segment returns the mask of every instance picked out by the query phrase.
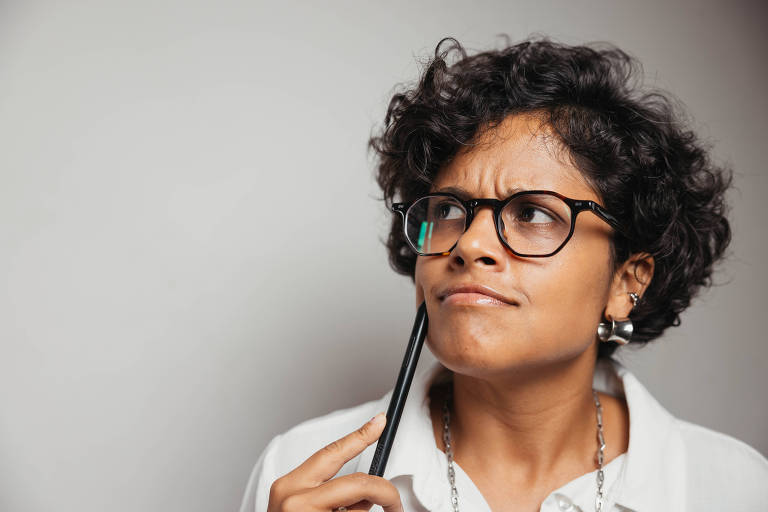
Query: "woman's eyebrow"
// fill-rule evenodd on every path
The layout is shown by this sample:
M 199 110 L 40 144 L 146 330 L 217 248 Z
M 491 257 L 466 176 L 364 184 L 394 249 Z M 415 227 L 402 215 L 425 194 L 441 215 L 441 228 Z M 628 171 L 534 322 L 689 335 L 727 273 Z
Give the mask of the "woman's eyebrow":
M 470 196 L 469 192 L 462 188 L 458 187 L 441 187 L 434 192 L 447 193 L 451 193 L 456 195 L 464 199 L 469 198 Z
M 452 193 L 463 199 L 467 199 L 473 196 L 468 191 L 460 187 L 449 186 L 451 187 L 442 187 L 434 192 Z M 529 188 L 521 187 L 515 187 L 506 190 L 504 197 L 508 197 L 520 191 L 529 190 Z

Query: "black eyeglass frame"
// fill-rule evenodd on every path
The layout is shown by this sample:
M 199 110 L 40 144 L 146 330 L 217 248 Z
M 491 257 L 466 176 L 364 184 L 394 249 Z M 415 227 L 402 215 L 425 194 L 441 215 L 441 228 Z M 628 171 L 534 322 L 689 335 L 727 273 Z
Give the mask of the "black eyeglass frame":
M 406 219 L 408 211 L 415 203 L 427 197 L 442 196 L 454 199 L 464 207 L 466 214 L 463 235 L 471 224 L 475 213 L 475 208 L 482 206 L 489 206 L 493 208 L 493 214 L 498 238 L 506 248 L 518 257 L 550 257 L 557 253 L 568 243 L 574 232 L 577 215 L 583 211 L 591 211 L 622 235 L 628 236 L 618 220 L 601 205 L 591 200 L 577 200 L 549 190 L 524 190 L 516 193 L 503 200 L 488 198 L 462 199 L 453 193 L 443 192 L 436 192 L 424 195 L 412 201 L 392 203 L 391 210 L 400 214 L 403 222 L 403 233 L 407 242 L 418 256 L 449 255 L 459 241 L 460 236 L 448 251 L 429 253 L 423 253 L 417 250 L 408 236 Z M 547 194 L 557 197 L 567 204 L 571 211 L 571 223 L 569 232 L 564 241 L 553 251 L 545 255 L 520 253 L 512 249 L 502 234 L 501 221 L 501 212 L 508 203 L 522 195 Z

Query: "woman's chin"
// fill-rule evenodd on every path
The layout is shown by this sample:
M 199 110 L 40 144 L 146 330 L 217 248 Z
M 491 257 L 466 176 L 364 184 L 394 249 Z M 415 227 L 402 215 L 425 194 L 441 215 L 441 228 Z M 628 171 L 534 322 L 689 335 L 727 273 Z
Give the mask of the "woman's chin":
M 431 351 L 440 362 L 447 368 L 461 374 L 477 376 L 489 376 L 535 368 L 539 368 L 558 363 L 562 360 L 573 359 L 578 353 L 583 352 L 585 347 L 566 346 L 539 341 L 535 342 L 533 337 L 501 335 L 497 332 L 480 335 L 477 332 L 448 328 L 437 331 L 431 331 L 426 341 Z
M 507 341 L 486 340 L 478 343 L 467 343 L 467 338 L 449 340 L 444 340 L 434 343 L 428 340 L 428 344 L 433 354 L 443 365 L 452 370 L 462 373 L 471 374 L 489 372 L 494 373 L 526 364 L 532 359 L 536 359 L 536 354 L 529 349 L 514 350 Z

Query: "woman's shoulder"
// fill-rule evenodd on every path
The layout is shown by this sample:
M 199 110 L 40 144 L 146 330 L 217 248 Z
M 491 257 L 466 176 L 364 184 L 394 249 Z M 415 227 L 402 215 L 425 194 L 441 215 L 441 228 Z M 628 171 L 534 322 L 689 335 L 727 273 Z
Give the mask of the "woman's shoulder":
M 753 447 L 741 440 L 728 434 L 708 428 L 702 425 L 693 423 L 682 419 L 675 418 L 681 434 L 681 439 L 685 444 L 691 456 L 702 456 L 710 458 L 716 458 L 725 462 L 733 461 L 743 464 L 753 464 L 768 471 L 768 459 Z
M 623 497 L 630 507 L 639 510 L 763 510 L 768 500 L 768 459 L 750 445 L 730 435 L 680 418 L 668 411 L 640 382 L 635 375 L 620 363 L 612 360 L 612 365 L 619 379 L 629 406 L 630 430 L 627 464 L 623 484 Z
M 737 466 L 754 468 L 756 472 L 765 478 L 768 474 L 768 459 L 750 445 L 730 435 L 680 418 L 665 408 L 624 364 L 615 359 L 610 359 L 601 366 L 603 370 L 607 368 L 613 369 L 614 373 L 603 371 L 600 375 L 601 379 L 613 382 L 609 387 L 621 390 L 629 406 L 630 430 L 630 445 L 632 445 L 632 436 L 637 437 L 634 444 L 640 451 L 663 456 L 664 452 L 659 450 L 671 450 L 678 454 L 684 454 L 684 460 L 695 473 L 714 474 L 720 471 L 731 471 Z M 703 468 L 696 467 L 696 463 L 704 463 Z
M 685 474 L 689 489 L 688 496 L 692 501 L 701 500 L 701 505 L 712 506 L 711 497 L 732 499 L 732 505 L 745 504 L 744 499 L 753 504 L 768 502 L 768 459 L 750 445 L 730 435 L 681 419 L 676 419 L 685 458 Z
M 749 467 L 763 471 L 764 476 L 768 477 L 768 459 L 753 447 L 743 441 L 725 433 L 711 429 L 702 425 L 676 418 L 676 422 L 680 433 L 680 437 L 686 448 L 689 460 L 696 461 L 709 461 L 708 466 L 712 466 L 711 462 L 718 462 L 714 466 L 730 470 L 735 464 L 742 468 Z

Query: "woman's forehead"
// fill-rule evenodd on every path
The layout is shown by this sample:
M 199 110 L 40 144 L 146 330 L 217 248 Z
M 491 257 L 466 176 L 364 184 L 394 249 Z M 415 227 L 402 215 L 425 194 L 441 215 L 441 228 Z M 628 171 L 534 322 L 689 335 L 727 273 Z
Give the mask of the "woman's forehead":
M 470 195 L 488 197 L 506 197 L 519 190 L 543 189 L 552 190 L 581 199 L 599 199 L 579 169 L 572 163 L 568 152 L 546 124 L 540 118 L 530 115 L 517 115 L 508 117 L 497 126 L 482 131 L 472 146 L 465 147 L 438 173 L 431 189 L 438 190 L 450 187 L 466 190 Z

